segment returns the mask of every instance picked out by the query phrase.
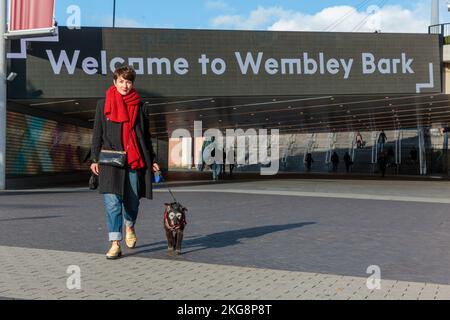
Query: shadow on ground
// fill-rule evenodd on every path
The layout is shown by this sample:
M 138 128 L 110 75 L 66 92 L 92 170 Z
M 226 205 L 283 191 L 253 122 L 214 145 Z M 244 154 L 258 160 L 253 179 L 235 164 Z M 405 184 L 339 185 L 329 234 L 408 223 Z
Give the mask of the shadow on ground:
M 257 227 L 219 232 L 194 238 L 185 237 L 183 244 L 183 254 L 186 254 L 207 249 L 216 248 L 221 248 L 240 244 L 242 239 L 255 238 L 263 236 L 271 233 L 298 228 L 317 223 L 315 222 L 306 222 L 302 223 L 298 223 L 278 225 L 261 226 Z M 139 246 L 135 249 L 143 248 L 155 245 L 159 247 L 137 251 L 127 255 L 129 256 L 159 251 L 167 249 L 167 242 L 163 241 Z

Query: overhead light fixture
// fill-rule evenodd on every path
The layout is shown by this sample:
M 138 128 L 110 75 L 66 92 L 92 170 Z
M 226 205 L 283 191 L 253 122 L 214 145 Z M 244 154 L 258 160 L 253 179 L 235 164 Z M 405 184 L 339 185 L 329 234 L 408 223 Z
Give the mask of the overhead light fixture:
M 54 101 L 49 102 L 35 103 L 29 105 L 29 106 L 33 106 L 50 105 L 54 105 L 58 104 L 67 103 L 75 102 L 77 100 L 72 99 L 70 100 Z
M 10 72 L 6 79 L 8 82 L 12 82 L 17 76 L 17 73 L 14 72 Z

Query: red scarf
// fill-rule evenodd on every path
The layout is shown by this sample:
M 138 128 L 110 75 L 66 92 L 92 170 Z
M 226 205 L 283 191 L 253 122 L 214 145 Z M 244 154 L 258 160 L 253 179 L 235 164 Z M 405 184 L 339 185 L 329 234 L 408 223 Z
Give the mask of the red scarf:
M 123 96 L 118 92 L 116 87 L 113 85 L 106 91 L 106 96 L 104 112 L 105 115 L 110 121 L 122 123 L 122 143 L 124 148 L 127 152 L 127 157 L 128 163 L 133 170 L 144 168 L 145 165 L 138 147 L 135 130 L 133 130 L 139 109 L 140 98 L 136 90 L 133 88 L 127 95 Z

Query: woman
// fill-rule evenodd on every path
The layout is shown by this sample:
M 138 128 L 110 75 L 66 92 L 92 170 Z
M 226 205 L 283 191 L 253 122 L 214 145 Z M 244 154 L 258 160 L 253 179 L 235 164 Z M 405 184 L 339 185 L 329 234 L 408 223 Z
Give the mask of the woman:
M 357 148 L 359 149 L 363 147 L 363 142 L 361 133 L 358 131 L 356 135 L 356 140 Z
M 125 219 L 126 229 L 125 241 L 128 248 L 135 248 L 137 239 L 134 227 L 138 213 L 140 197 L 145 197 L 152 200 L 152 171 L 159 171 L 158 163 L 154 163 L 155 155 L 153 151 L 149 130 L 149 122 L 143 110 L 143 105 L 137 92 L 133 87 L 136 75 L 132 67 L 119 67 L 114 73 L 113 85 L 106 91 L 106 99 L 99 100 L 97 104 L 91 151 L 92 157 L 91 171 L 99 177 L 99 192 L 103 194 L 109 234 L 109 239 L 112 243 L 110 248 L 106 255 L 107 259 L 115 259 L 121 256 L 120 242 L 122 238 L 122 220 Z M 98 160 L 101 149 L 122 151 L 127 150 L 127 162 L 124 168 L 107 165 L 99 165 Z

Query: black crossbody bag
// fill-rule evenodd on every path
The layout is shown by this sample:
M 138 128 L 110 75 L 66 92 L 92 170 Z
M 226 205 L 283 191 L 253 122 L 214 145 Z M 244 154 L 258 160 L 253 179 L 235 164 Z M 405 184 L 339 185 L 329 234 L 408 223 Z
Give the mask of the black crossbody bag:
M 98 164 L 112 166 L 116 167 L 123 168 L 126 166 L 127 162 L 127 153 L 133 129 L 131 129 L 130 132 L 128 143 L 127 147 L 125 151 L 121 151 L 102 149 L 100 152 L 99 157 Z

